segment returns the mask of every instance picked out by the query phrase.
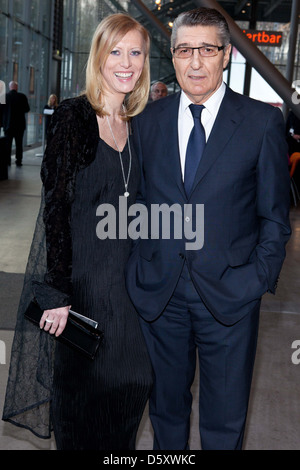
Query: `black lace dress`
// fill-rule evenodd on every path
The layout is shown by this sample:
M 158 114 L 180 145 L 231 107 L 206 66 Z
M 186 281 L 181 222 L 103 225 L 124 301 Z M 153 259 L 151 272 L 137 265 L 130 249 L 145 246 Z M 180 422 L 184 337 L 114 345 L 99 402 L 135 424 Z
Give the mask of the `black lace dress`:
M 55 192 L 49 190 L 47 156 L 44 163 L 45 204 L 43 198 L 24 284 L 24 291 L 21 299 L 12 355 L 3 419 L 28 428 L 40 437 L 49 437 L 53 428 L 58 449 L 91 450 L 115 450 L 134 449 L 136 435 L 152 384 L 152 370 L 136 312 L 129 299 L 125 286 L 124 270 L 131 248 L 130 237 L 119 237 L 119 219 L 124 233 L 124 210 L 120 217 L 119 198 L 125 193 L 119 154 L 98 137 L 96 151 L 92 161 L 78 169 L 67 191 L 69 195 L 58 205 L 53 200 Z M 33 278 L 34 294 L 45 309 L 59 301 L 61 306 L 72 303 L 72 309 L 97 320 L 104 333 L 104 340 L 94 360 L 89 359 L 55 340 L 43 331 L 39 331 L 23 319 L 21 314 L 28 303 Z M 115 217 L 107 227 L 110 238 L 100 239 L 97 224 L 103 219 L 96 210 L 104 203 Z M 139 177 L 138 163 L 132 148 L 132 166 L 129 184 L 130 195 L 126 201 L 129 206 L 134 203 Z M 54 234 L 55 222 L 65 217 L 65 225 L 58 238 Z M 128 142 L 122 154 L 125 176 L 129 167 Z M 46 244 L 42 216 L 45 222 L 47 237 Z M 63 250 L 70 239 L 71 249 Z M 58 175 L 52 188 L 60 184 Z M 42 263 L 46 251 L 49 262 Z M 64 289 L 59 289 L 59 281 Z

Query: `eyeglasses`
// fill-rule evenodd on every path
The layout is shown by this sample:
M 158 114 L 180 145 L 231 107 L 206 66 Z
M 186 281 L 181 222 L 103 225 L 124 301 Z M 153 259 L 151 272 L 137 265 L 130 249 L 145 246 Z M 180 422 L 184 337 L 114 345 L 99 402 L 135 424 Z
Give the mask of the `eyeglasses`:
M 224 49 L 225 47 L 226 46 L 207 45 L 206 46 L 194 47 L 181 47 L 173 48 L 173 53 L 176 58 L 179 58 L 184 59 L 192 57 L 194 50 L 198 50 L 200 56 L 205 57 L 212 57 L 217 55 L 219 51 Z

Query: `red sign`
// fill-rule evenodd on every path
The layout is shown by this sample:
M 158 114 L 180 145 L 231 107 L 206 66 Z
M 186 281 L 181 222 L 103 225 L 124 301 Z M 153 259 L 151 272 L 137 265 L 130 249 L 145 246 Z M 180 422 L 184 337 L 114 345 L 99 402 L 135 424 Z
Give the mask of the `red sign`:
M 282 43 L 283 32 L 273 31 L 268 31 L 262 30 L 264 31 L 248 30 L 243 30 L 243 31 L 252 42 L 257 45 L 266 46 L 273 46 L 280 47 Z

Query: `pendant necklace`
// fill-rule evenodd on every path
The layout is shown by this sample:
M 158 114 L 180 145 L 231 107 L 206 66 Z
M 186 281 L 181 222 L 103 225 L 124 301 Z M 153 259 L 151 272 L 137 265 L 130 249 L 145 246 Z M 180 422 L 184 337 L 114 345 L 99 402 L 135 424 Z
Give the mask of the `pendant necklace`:
M 129 197 L 130 193 L 128 191 L 128 185 L 131 171 L 132 159 L 131 149 L 130 145 L 129 134 L 128 121 L 126 121 L 127 139 L 128 143 L 129 157 L 130 157 L 129 164 L 127 179 L 125 178 L 125 174 L 124 167 L 122 159 L 122 155 L 117 144 L 116 140 L 114 135 L 107 115 L 106 114 L 106 119 L 112 136 L 116 147 L 118 151 L 122 172 L 125 190 L 124 195 L 126 198 Z

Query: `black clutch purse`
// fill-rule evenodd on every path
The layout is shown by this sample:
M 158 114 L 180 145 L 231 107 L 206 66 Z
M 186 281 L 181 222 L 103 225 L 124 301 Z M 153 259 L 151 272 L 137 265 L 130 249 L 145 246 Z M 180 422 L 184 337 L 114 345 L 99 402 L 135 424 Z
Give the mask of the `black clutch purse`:
M 82 353 L 93 360 L 103 339 L 103 332 L 98 327 L 98 323 L 93 320 L 86 317 L 71 310 L 70 309 L 67 323 L 65 328 L 61 335 L 57 337 L 54 336 L 55 339 L 73 348 Z M 24 314 L 26 318 L 38 326 L 44 311 L 38 305 L 35 301 L 32 301 Z

